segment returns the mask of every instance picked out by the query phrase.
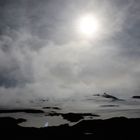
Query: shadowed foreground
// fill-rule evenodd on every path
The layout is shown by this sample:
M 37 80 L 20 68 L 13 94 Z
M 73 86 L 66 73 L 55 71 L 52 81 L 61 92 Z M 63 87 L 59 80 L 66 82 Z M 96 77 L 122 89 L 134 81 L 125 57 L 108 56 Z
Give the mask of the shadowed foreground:
M 19 126 L 18 124 L 27 120 L 21 119 L 15 119 L 8 117 L 4 117 L 6 118 L 0 118 L 0 121 L 1 135 L 7 136 L 11 136 L 15 137 L 20 135 L 20 137 L 24 136 L 25 137 L 30 137 L 34 138 L 39 136 L 41 138 L 53 137 L 60 136 L 64 138 L 71 137 L 77 137 L 81 136 L 87 138 L 100 138 L 113 139 L 111 140 L 118 139 L 116 140 L 126 139 L 127 137 L 132 139 L 137 138 L 139 138 L 139 129 L 138 129 L 140 125 L 140 118 L 134 119 L 129 119 L 124 117 L 114 118 L 103 120 L 84 120 L 72 126 L 67 125 L 62 125 L 57 127 L 39 128 L 27 128 Z

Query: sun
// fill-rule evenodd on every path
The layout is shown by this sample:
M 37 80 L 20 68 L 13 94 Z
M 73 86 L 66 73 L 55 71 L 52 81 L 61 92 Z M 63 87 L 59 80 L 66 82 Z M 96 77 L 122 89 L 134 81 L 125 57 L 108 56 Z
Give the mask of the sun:
M 82 16 L 78 19 L 77 26 L 78 32 L 82 35 L 86 37 L 92 37 L 96 35 L 97 33 L 98 35 L 99 28 L 100 28 L 98 19 L 94 16 L 91 14 L 87 14 Z

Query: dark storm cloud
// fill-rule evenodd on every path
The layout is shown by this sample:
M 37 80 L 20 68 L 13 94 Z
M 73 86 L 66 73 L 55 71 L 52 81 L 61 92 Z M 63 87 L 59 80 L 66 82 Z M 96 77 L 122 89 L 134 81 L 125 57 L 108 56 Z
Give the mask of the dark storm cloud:
M 68 97 L 74 94 L 91 94 L 94 92 L 107 90 L 115 94 L 122 96 L 129 96 L 133 94 L 139 94 L 140 90 L 140 66 L 139 62 L 140 58 L 140 43 L 139 39 L 140 35 L 140 2 L 137 0 L 91 0 L 87 1 L 83 0 L 20 0 L 1 0 L 0 3 L 0 88 L 1 101 L 4 99 L 8 101 L 12 100 L 17 100 L 17 98 L 23 98 L 27 99 L 33 95 L 38 96 L 46 96 L 60 98 Z M 75 30 L 75 21 L 80 16 L 88 12 L 92 13 L 98 17 L 102 26 L 100 36 L 96 39 L 90 40 L 86 40 L 79 37 Z

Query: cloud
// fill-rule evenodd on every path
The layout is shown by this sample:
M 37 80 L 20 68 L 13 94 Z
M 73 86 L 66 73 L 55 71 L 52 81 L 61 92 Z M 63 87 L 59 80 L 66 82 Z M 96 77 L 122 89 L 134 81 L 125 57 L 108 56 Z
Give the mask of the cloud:
M 54 1 L 46 4 L 43 0 L 39 3 L 40 7 L 37 7 L 38 2 L 35 2 L 33 6 L 29 3 L 30 10 L 29 15 L 24 8 L 28 5 L 25 4 L 22 8 L 19 14 L 16 18 L 9 18 L 9 21 L 5 19 L 1 22 L 0 29 L 0 98 L 0 103 L 4 105 L 8 103 L 11 104 L 21 99 L 24 103 L 33 98 L 45 97 L 56 98 L 67 98 L 73 95 L 79 94 L 84 95 L 107 91 L 120 96 L 130 96 L 134 94 L 139 94 L 140 88 L 139 82 L 140 77 L 139 75 L 140 71 L 139 56 L 140 56 L 138 24 L 140 21 L 139 16 L 139 8 L 135 2 L 122 3 L 121 1 L 116 2 L 112 1 L 98 2 L 94 5 L 92 1 L 84 7 L 87 7 L 81 10 L 82 4 L 78 6 L 79 1 L 70 3 L 68 2 L 62 3 L 67 7 L 63 10 L 61 5 Z M 103 27 L 99 39 L 85 40 L 77 37 L 73 29 L 72 16 L 75 19 L 80 12 L 91 11 L 91 9 L 95 9 L 96 13 L 100 18 Z M 18 3 L 7 3 L 5 9 L 2 10 L 5 11 L 3 16 L 7 18 L 11 16 L 10 10 L 14 13 L 20 10 L 13 7 L 17 7 Z M 99 11 L 95 5 L 100 5 Z M 51 7 L 49 10 L 44 6 Z M 56 8 L 54 12 L 52 8 Z M 73 13 L 69 11 L 73 9 Z M 46 15 L 42 14 L 45 12 Z

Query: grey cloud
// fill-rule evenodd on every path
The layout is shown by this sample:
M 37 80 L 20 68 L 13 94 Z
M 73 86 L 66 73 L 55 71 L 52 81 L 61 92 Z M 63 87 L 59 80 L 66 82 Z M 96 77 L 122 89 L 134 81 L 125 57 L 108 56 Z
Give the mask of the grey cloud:
M 41 96 L 44 97 L 65 98 L 77 94 L 82 94 L 82 95 L 95 93 L 99 91 L 107 90 L 114 94 L 122 96 L 130 96 L 134 94 L 139 94 L 140 90 L 140 75 L 140 69 L 139 58 L 140 60 L 139 21 L 140 7 L 137 1 L 131 1 L 127 0 L 122 2 L 121 0 L 99 1 L 94 0 L 88 2 L 84 0 L 69 1 L 60 0 L 56 1 L 34 0 L 23 1 L 25 0 L 15 1 L 5 0 L 7 1 L 0 1 L 0 15 L 1 19 L 0 28 L 0 97 L 1 104 L 5 104 L 3 100 L 11 102 L 22 99 L 28 99 Z M 102 24 L 102 32 L 97 39 L 89 40 L 83 40 L 76 35 L 74 28 L 74 20 L 80 15 L 85 13 L 87 11 L 97 14 Z

